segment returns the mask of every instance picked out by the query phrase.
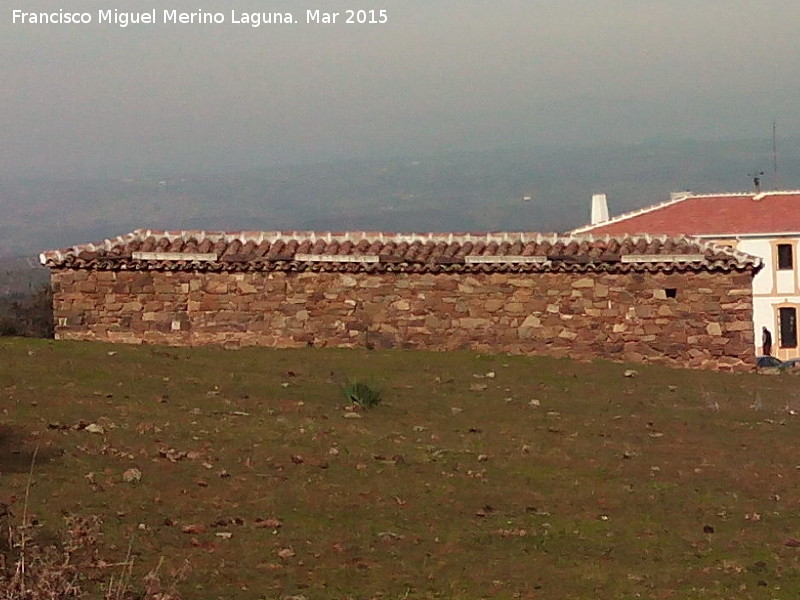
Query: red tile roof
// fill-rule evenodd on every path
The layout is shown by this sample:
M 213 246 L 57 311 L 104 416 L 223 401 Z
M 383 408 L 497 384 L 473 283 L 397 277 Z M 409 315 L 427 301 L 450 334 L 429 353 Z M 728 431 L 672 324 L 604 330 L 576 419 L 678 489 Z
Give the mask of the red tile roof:
M 161 231 L 137 230 L 132 233 L 96 244 L 83 244 L 68 249 L 43 252 L 40 257 L 42 263 L 52 268 L 79 268 L 113 270 L 280 271 L 413 272 L 526 272 L 583 271 L 740 270 L 759 269 L 762 261 L 749 255 L 695 239 L 642 236 L 601 237 L 591 236 L 561 237 L 555 234 L 527 233 L 456 233 L 294 232 L 249 232 Z
M 756 195 L 744 194 L 690 195 L 632 212 L 623 214 L 593 226 L 589 225 L 573 230 L 572 234 L 583 233 L 619 235 L 623 234 L 690 235 L 712 236 L 757 234 L 794 233 L 800 232 L 800 191 L 786 192 L 767 192 Z

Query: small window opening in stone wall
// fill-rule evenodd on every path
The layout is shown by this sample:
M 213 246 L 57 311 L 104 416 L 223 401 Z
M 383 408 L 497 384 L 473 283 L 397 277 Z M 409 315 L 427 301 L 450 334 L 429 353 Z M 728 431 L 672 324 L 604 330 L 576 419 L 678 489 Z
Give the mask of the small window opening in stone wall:
M 677 288 L 665 288 L 664 290 L 666 298 L 676 298 L 677 296 Z

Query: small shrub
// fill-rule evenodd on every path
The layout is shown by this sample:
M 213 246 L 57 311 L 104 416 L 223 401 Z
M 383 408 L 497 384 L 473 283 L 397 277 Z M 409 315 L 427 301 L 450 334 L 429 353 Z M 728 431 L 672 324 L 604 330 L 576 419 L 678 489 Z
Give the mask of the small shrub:
M 19 294 L 0 297 L 0 336 L 12 336 L 50 338 L 54 337 L 54 330 L 52 296 L 52 290 L 49 284 L 27 294 Z
M 364 408 L 371 408 L 378 405 L 382 400 L 380 392 L 367 384 L 357 381 L 351 381 L 345 387 L 343 391 L 344 395 L 352 402 Z

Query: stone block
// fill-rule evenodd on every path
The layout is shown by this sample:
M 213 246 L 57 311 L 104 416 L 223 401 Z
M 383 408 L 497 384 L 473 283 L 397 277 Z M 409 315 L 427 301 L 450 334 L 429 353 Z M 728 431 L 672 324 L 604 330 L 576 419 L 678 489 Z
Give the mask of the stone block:
M 490 313 L 493 313 L 501 309 L 506 305 L 506 301 L 503 299 L 499 299 L 493 298 L 485 301 L 484 306 L 485 310 Z
M 250 283 L 242 281 L 237 284 L 237 292 L 241 294 L 254 294 L 259 291 L 257 287 Z
M 487 318 L 476 318 L 464 317 L 456 320 L 458 326 L 462 327 L 468 330 L 475 329 L 483 328 L 487 327 L 491 325 L 491 321 Z
M 216 311 L 222 308 L 222 303 L 218 298 L 205 296 L 200 302 L 199 310 L 204 311 Z
M 93 271 L 93 278 L 99 283 L 106 285 L 116 280 L 116 271 Z
M 402 299 L 393 303 L 391 307 L 399 311 L 409 311 L 411 308 L 411 304 L 408 300 Z
M 358 279 L 354 276 L 349 274 L 341 274 L 337 283 L 342 287 L 351 288 L 357 287 L 359 283 Z
M 539 328 L 542 323 L 540 318 L 534 315 L 530 315 L 521 323 L 520 328 Z
M 645 323 L 644 327 L 643 327 L 645 334 L 649 336 L 658 334 L 662 332 L 662 328 L 654 323 Z
M 514 287 L 521 288 L 532 288 L 536 286 L 536 281 L 532 278 L 528 276 L 518 278 L 514 278 L 509 281 L 508 284 Z
M 596 283 L 595 278 L 591 277 L 586 277 L 575 280 L 571 284 L 571 288 L 590 288 L 594 287 Z
M 203 291 L 209 294 L 227 294 L 229 290 L 229 283 L 227 279 L 221 278 L 209 278 L 204 282 Z
M 742 301 L 731 303 L 721 303 L 721 309 L 725 311 L 731 312 L 740 311 L 749 311 L 752 309 L 752 305 L 748 302 Z
M 545 312 L 548 304 L 546 300 L 534 298 L 527 302 L 526 305 L 529 312 L 533 314 Z
M 510 302 L 505 305 L 505 312 L 509 314 L 513 314 L 520 315 L 526 312 L 525 308 L 523 304 L 518 302 Z

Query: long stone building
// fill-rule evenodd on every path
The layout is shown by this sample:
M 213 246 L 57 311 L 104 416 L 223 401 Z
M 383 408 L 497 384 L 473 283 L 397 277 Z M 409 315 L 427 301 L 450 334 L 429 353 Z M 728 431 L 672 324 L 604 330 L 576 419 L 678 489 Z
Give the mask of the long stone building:
M 438 350 L 471 349 L 481 351 L 605 358 L 727 370 L 750 368 L 753 354 L 752 279 L 761 266 L 761 260 L 734 250 L 693 239 L 662 237 L 563 237 L 538 233 L 432 234 L 281 232 L 136 231 L 115 239 L 42 253 L 41 261 L 51 269 L 57 339 L 174 345 L 395 347 Z

